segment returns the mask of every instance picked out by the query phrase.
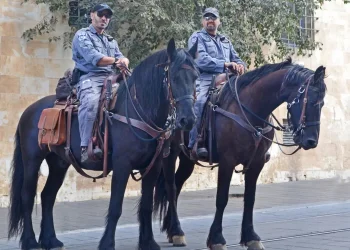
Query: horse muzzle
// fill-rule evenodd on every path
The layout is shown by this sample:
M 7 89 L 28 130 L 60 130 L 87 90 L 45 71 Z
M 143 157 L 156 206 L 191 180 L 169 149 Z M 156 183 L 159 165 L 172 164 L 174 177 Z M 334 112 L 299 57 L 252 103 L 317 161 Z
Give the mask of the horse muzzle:
M 318 140 L 317 140 L 310 138 L 308 139 L 306 139 L 302 141 L 301 146 L 304 150 L 308 150 L 311 149 L 316 148 L 318 144 Z
M 193 127 L 195 124 L 196 119 L 195 118 L 194 116 L 188 116 L 186 117 L 179 117 L 176 122 L 176 128 L 186 131 L 190 131 Z
M 317 147 L 318 143 L 318 139 L 316 138 L 304 136 L 302 136 L 299 134 L 293 137 L 294 142 L 304 149 L 305 150 L 307 150 L 312 149 Z

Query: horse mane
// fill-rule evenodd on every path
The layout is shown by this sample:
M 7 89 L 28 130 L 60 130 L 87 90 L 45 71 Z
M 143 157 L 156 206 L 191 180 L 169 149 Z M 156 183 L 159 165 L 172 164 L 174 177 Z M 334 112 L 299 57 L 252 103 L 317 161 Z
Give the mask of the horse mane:
M 248 72 L 239 77 L 237 82 L 237 86 L 238 92 L 242 90 L 242 89 L 255 83 L 260 79 L 265 76 L 281 69 L 287 68 L 292 66 L 292 60 L 289 56 L 286 60 L 280 63 L 270 64 L 266 64 L 258 68 Z M 234 89 L 234 86 L 230 87 L 230 85 L 235 83 L 236 78 L 232 77 L 222 90 L 222 91 L 220 99 L 224 101 L 225 102 L 231 100 L 232 100 L 232 93 L 231 89 Z
M 167 84 L 164 84 L 164 80 L 167 75 L 162 64 L 165 64 L 168 60 L 167 50 L 161 50 L 147 57 L 137 65 L 133 71 L 131 76 L 127 79 L 127 84 L 131 90 L 132 85 L 135 85 L 137 98 L 144 112 L 143 114 L 149 118 L 154 119 L 158 112 L 160 106 L 164 100 L 167 94 Z M 194 65 L 192 58 L 184 49 L 178 49 L 176 58 L 172 65 L 172 70 L 177 71 L 183 63 Z M 117 102 L 116 106 L 125 101 L 126 89 L 125 83 L 118 88 L 118 99 L 121 102 Z M 160 66 L 156 65 L 160 64 Z
M 289 85 L 300 85 L 300 82 L 307 80 L 309 77 L 314 76 L 315 72 L 315 71 L 309 69 L 299 65 L 294 65 L 293 67 L 289 69 L 284 79 L 284 82 Z M 326 91 L 326 85 L 322 78 L 321 87 L 321 91 Z

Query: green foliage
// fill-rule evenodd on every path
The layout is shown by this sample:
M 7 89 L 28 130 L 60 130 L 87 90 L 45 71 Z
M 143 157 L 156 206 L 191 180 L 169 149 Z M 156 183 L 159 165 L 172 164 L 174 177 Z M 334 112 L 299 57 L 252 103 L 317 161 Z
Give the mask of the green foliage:
M 305 9 L 316 10 L 322 6 L 324 0 L 202 0 L 132 0 L 98 1 L 79 0 L 80 7 L 88 10 L 95 4 L 99 2 L 107 2 L 113 8 L 115 13 L 107 32 L 114 36 L 117 40 L 123 53 L 129 58 L 134 65 L 154 51 L 165 46 L 168 40 L 174 36 L 178 46 L 187 47 L 187 40 L 194 31 L 201 29 L 201 12 L 204 6 L 218 7 L 221 17 L 222 25 L 219 31 L 228 36 L 242 59 L 246 61 L 248 65 L 253 64 L 257 66 L 269 61 L 273 61 L 295 53 L 299 55 L 311 55 L 312 51 L 321 47 L 321 43 L 312 39 L 299 30 L 301 16 L 305 13 Z M 54 16 L 44 18 L 41 23 L 24 33 L 24 37 L 31 39 L 37 35 L 54 30 L 59 15 L 68 16 L 68 0 L 36 0 L 37 4 L 46 3 L 49 7 Z M 65 47 L 69 47 L 73 35 L 78 27 L 72 27 L 71 31 L 62 35 Z M 264 57 L 263 47 L 272 45 L 276 45 L 276 51 Z M 282 34 L 294 42 L 294 46 L 287 45 L 281 40 Z M 52 37 L 52 42 L 62 37 Z M 293 4 L 295 11 L 290 11 Z

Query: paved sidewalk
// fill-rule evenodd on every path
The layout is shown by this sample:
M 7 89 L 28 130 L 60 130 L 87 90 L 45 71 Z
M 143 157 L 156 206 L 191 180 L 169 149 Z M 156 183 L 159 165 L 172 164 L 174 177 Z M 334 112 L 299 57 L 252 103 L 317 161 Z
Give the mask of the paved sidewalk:
M 313 207 L 322 206 L 329 206 L 322 210 L 322 214 L 332 210 L 332 204 L 338 204 L 339 209 L 345 209 L 347 217 L 349 213 L 350 191 L 350 182 L 342 183 L 335 179 L 329 179 L 327 180 L 303 181 L 274 184 L 259 185 L 257 189 L 256 204 L 255 208 L 263 215 L 267 211 L 271 209 L 278 211 L 280 218 L 283 218 L 283 209 L 288 207 L 289 218 L 293 207 L 300 207 L 307 208 L 308 204 Z M 56 232 L 68 237 L 83 232 L 94 232 L 95 236 L 95 249 L 104 225 L 104 217 L 106 213 L 108 205 L 108 200 L 96 200 L 92 201 L 67 203 L 56 203 L 54 211 Z M 208 219 L 215 211 L 215 198 L 216 190 L 210 190 L 191 192 L 185 192 L 180 196 L 179 207 L 179 214 L 180 218 L 204 216 Z M 236 227 L 240 225 L 243 200 L 241 196 L 243 190 L 243 186 L 232 186 L 230 189 L 230 199 L 225 212 L 236 221 Z M 123 210 L 123 214 L 119 222 L 118 227 L 123 228 L 137 228 L 136 211 L 137 197 L 125 198 Z M 14 249 L 12 248 L 6 248 L 5 242 L 7 227 L 7 209 L 0 209 L 0 249 Z M 33 219 L 37 235 L 39 231 L 41 212 L 40 214 L 41 207 L 38 206 L 37 213 L 34 209 Z M 325 224 L 331 225 L 332 221 L 343 223 L 341 216 L 335 215 Z M 345 235 L 350 236 L 350 231 L 336 232 L 340 239 Z M 210 224 L 201 230 L 207 233 Z M 212 219 L 201 222 L 206 224 L 211 223 Z M 272 246 L 279 243 L 272 242 L 266 244 Z M 281 222 L 281 229 L 288 231 Z M 186 232 L 188 233 L 192 230 L 186 226 Z M 347 204 L 345 208 L 340 207 L 343 204 Z M 317 227 L 317 218 L 315 218 L 315 224 Z M 158 234 L 158 228 L 153 231 Z M 297 209 L 295 215 L 298 216 Z M 133 234 L 133 238 L 138 236 Z M 292 230 L 298 230 L 298 227 Z M 308 226 L 304 224 L 303 227 Z M 336 229 L 332 227 L 331 230 Z

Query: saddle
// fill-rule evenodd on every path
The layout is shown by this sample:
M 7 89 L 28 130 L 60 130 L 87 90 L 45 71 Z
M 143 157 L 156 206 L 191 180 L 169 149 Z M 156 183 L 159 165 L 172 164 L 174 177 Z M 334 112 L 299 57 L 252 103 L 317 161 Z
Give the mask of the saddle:
M 76 161 L 70 149 L 71 127 L 72 115 L 78 112 L 79 101 L 77 97 L 76 89 L 70 85 L 69 70 L 67 70 L 64 77 L 60 78 L 56 90 L 56 100 L 52 108 L 48 108 L 43 110 L 39 119 L 38 126 L 39 131 L 38 136 L 38 143 L 41 149 L 43 146 L 47 146 L 51 152 L 51 147 L 66 144 L 66 156 L 78 172 L 84 176 L 90 178 L 97 179 L 107 175 L 107 170 L 104 169 L 103 176 L 95 177 L 91 177 L 84 172 Z M 100 161 L 103 159 L 96 159 L 93 154 L 93 149 L 96 147 L 100 147 L 105 155 L 107 154 L 104 145 L 106 142 L 102 136 L 103 130 L 102 126 L 104 115 L 103 117 L 104 110 L 109 110 L 114 107 L 117 99 L 117 91 L 120 84 L 119 83 L 123 78 L 121 74 L 109 76 L 105 79 L 99 101 L 99 111 L 94 123 L 93 133 L 88 148 L 89 159 L 90 158 L 95 161 Z

